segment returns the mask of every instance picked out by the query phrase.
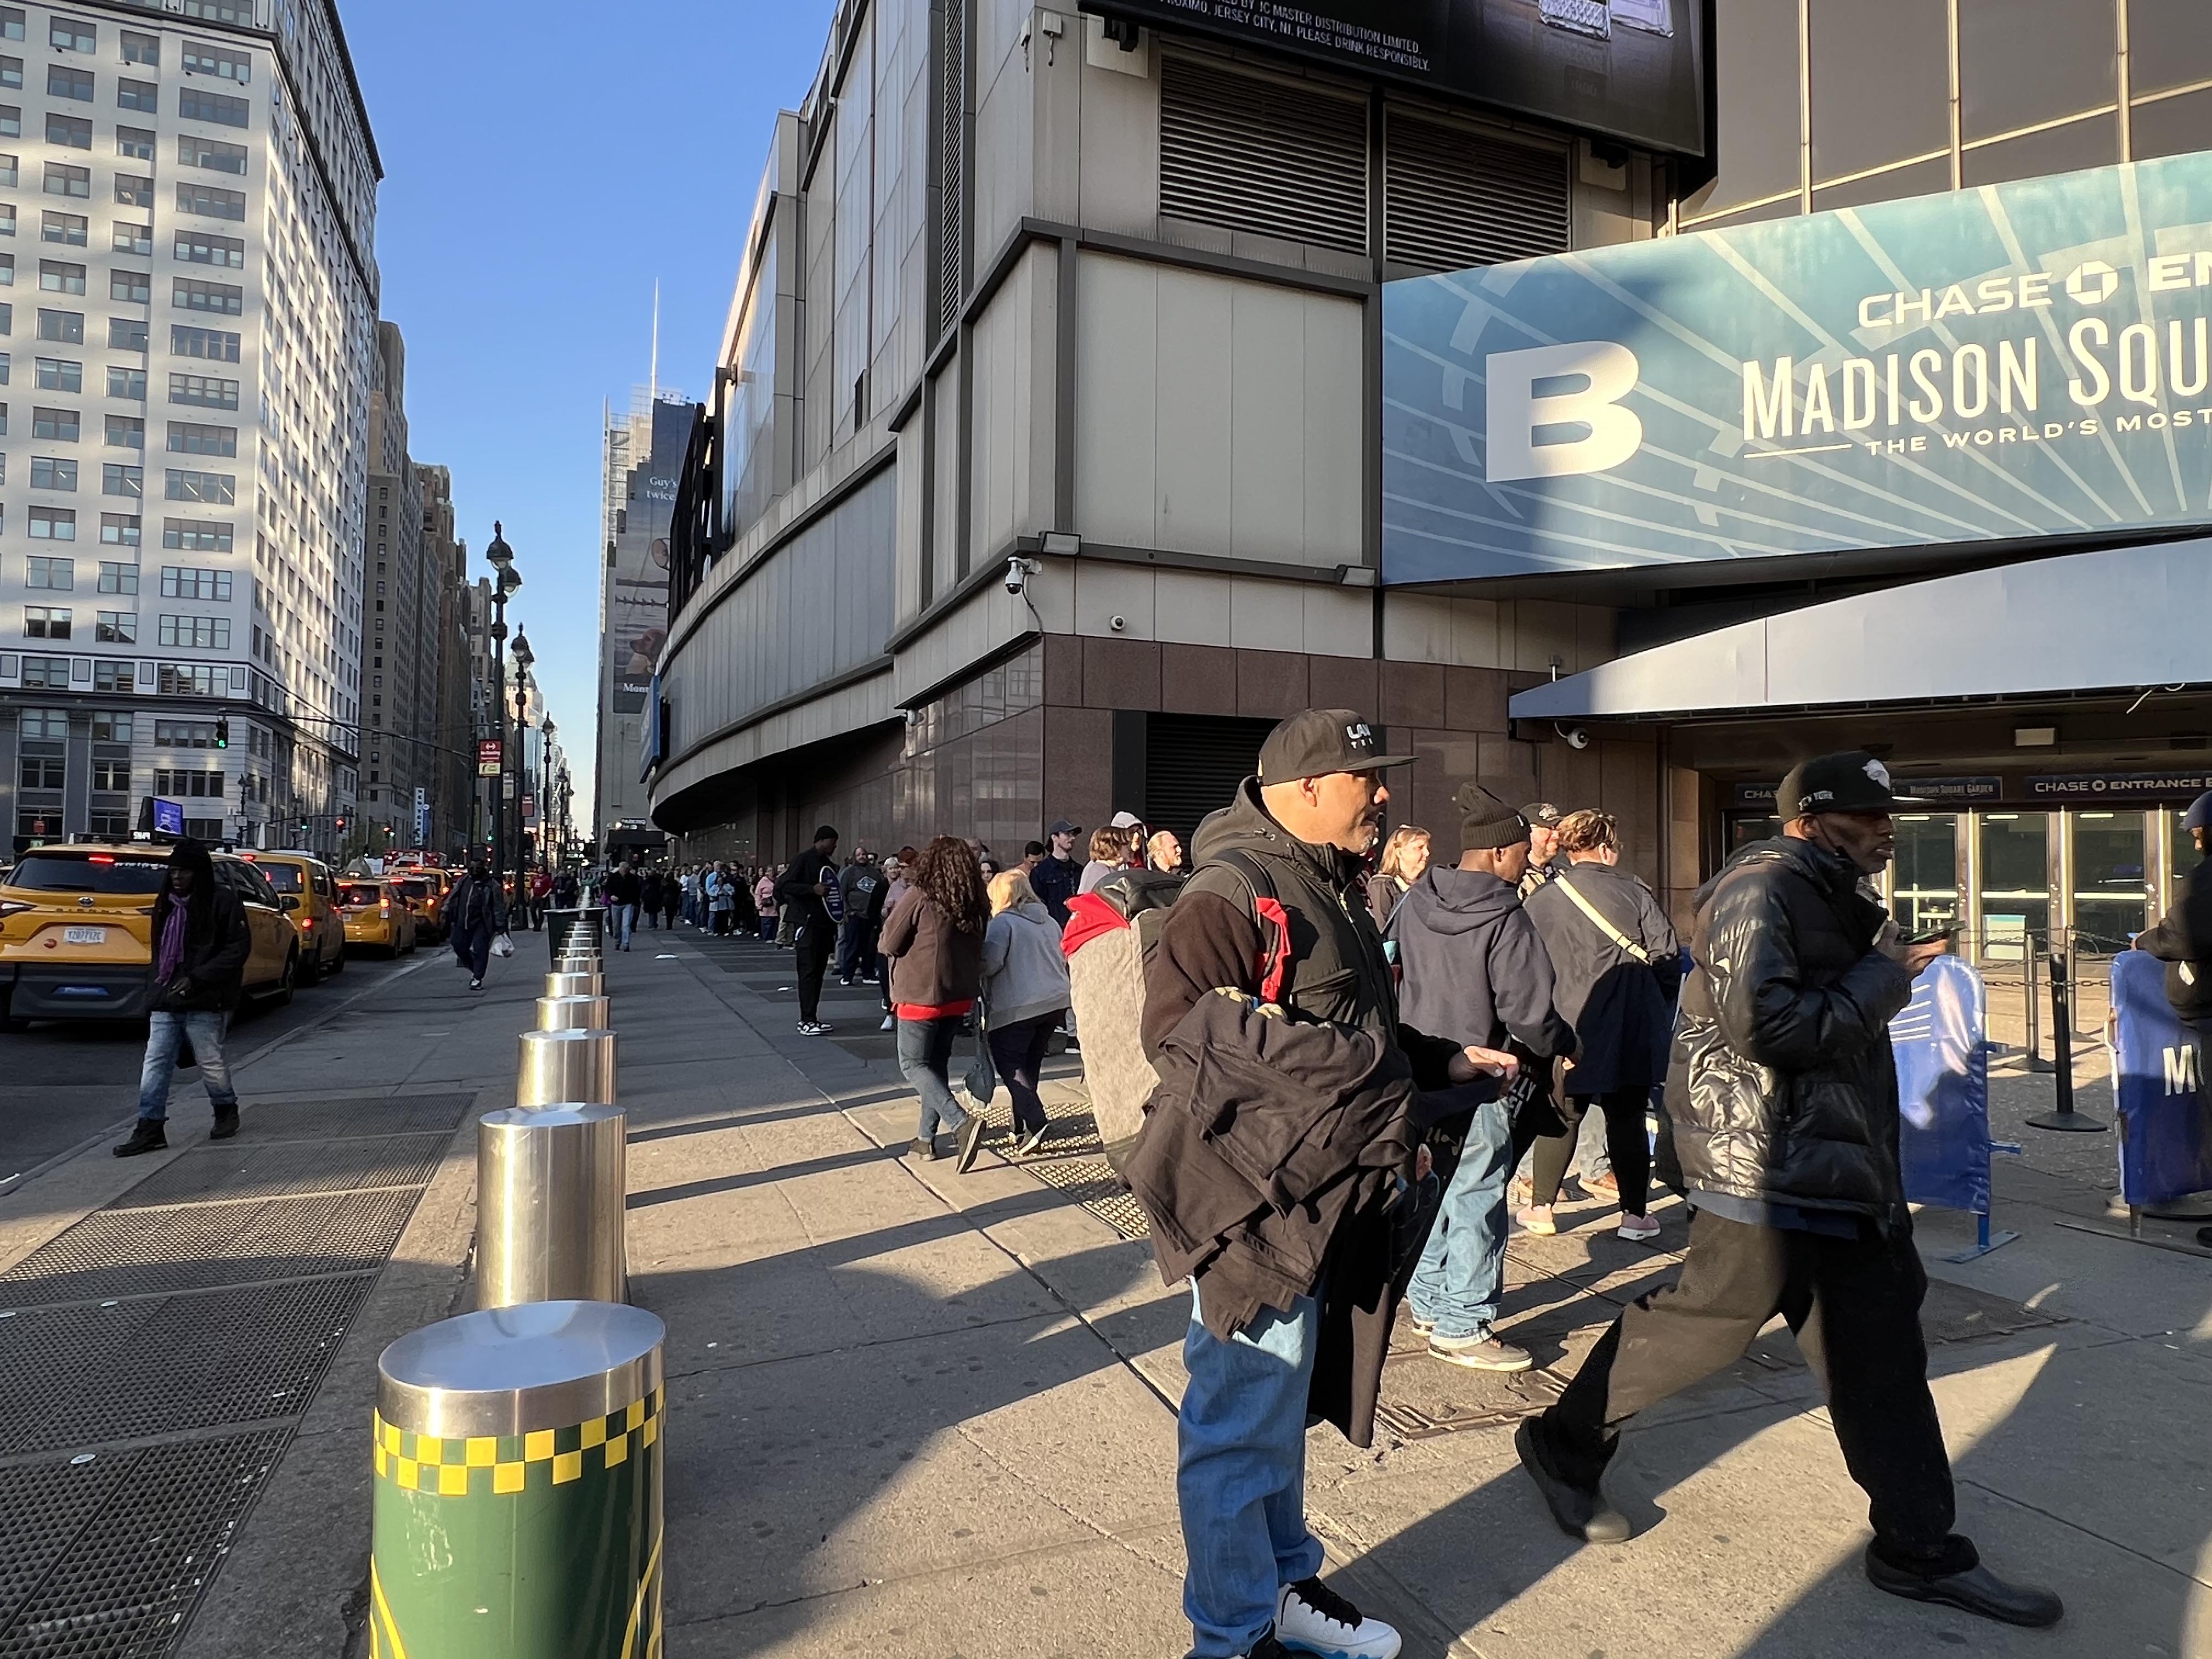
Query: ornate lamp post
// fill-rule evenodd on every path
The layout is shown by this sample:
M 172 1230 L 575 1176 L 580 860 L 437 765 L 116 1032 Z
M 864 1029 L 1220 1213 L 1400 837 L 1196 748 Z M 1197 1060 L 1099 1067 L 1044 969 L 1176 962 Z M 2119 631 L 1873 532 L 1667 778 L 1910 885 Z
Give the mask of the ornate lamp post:
M 495 521 L 495 538 L 486 550 L 486 558 L 496 572 L 493 587 L 495 619 L 490 631 L 494 647 L 495 689 L 494 701 L 495 730 L 505 753 L 506 738 L 504 642 L 507 631 L 504 618 L 505 602 L 522 584 L 514 569 L 514 554 L 504 539 L 501 523 Z M 504 764 L 495 785 L 494 806 L 495 825 L 491 849 L 495 878 L 501 877 L 506 849 L 506 820 Z
M 521 800 L 529 786 L 526 765 L 527 708 L 534 653 L 519 626 L 511 655 L 515 665 L 515 789 L 514 864 L 518 896 L 526 888 L 526 817 Z

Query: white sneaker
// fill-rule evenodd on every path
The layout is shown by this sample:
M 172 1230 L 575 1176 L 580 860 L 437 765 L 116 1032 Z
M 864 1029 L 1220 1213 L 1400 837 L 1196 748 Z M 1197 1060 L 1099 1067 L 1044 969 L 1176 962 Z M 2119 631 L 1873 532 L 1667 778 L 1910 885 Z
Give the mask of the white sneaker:
M 1636 1217 L 1622 1214 L 1617 1228 L 1617 1237 L 1633 1242 L 1646 1242 L 1656 1238 L 1661 1231 L 1661 1225 L 1656 1218 L 1648 1216 Z
M 884 1018 L 878 1030 L 890 1031 L 896 1030 L 896 1017 L 892 1015 L 886 1015 Z
M 1274 1635 L 1279 1643 L 1294 1651 L 1324 1656 L 1328 1659 L 1396 1659 L 1401 1646 L 1400 1633 L 1391 1626 L 1361 1614 L 1351 1603 L 1328 1589 L 1318 1577 L 1280 1588 L 1276 1609 Z

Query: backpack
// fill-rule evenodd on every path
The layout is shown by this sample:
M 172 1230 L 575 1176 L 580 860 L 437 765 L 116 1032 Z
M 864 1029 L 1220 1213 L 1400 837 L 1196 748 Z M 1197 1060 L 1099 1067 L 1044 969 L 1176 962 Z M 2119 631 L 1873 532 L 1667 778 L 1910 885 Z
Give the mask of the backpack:
M 1132 869 L 1103 880 L 1091 893 L 1072 896 L 1061 945 L 1069 967 L 1071 1005 L 1080 1041 L 1085 1084 L 1107 1160 L 1117 1173 L 1137 1138 L 1159 1077 L 1142 1040 L 1146 975 L 1170 909 L 1188 883 L 1183 875 Z M 1263 864 L 1239 850 L 1230 848 L 1208 861 L 1236 871 L 1249 891 L 1255 921 L 1263 938 L 1263 960 L 1255 965 L 1263 1003 L 1278 1000 L 1289 960 L 1288 917 Z

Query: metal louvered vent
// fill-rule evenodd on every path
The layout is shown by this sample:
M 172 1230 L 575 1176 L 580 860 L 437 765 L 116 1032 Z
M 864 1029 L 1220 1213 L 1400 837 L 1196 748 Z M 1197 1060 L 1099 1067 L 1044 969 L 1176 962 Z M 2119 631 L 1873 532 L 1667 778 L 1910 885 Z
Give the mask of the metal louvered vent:
M 1567 156 L 1560 151 L 1492 138 L 1456 126 L 1413 117 L 1395 109 L 1388 111 L 1384 187 L 1385 258 L 1399 264 L 1442 270 L 1557 253 L 1570 247 L 1571 227 Z
M 1164 215 L 1355 252 L 1367 249 L 1367 110 L 1364 102 L 1294 83 L 1237 72 L 1204 60 L 1164 54 L 1161 64 L 1160 207 Z
M 965 179 L 965 112 L 966 7 L 963 0 L 945 0 L 939 93 L 939 190 L 937 261 L 938 300 L 935 333 L 941 335 L 958 316 L 964 291 L 963 200 Z
M 1243 780 L 1255 772 L 1260 749 L 1273 722 L 1246 718 L 1152 714 L 1146 716 L 1144 817 L 1152 826 L 1175 830 L 1188 850 L 1197 826 L 1207 815 L 1231 805 Z

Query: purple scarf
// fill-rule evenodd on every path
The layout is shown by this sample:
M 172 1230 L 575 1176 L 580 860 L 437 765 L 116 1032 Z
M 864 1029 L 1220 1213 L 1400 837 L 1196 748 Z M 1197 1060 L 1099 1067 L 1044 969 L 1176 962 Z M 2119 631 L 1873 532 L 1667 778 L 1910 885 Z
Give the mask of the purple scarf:
M 173 901 L 172 908 L 164 923 L 157 947 L 155 977 L 156 983 L 166 985 L 174 977 L 184 955 L 190 913 L 188 902 Z

